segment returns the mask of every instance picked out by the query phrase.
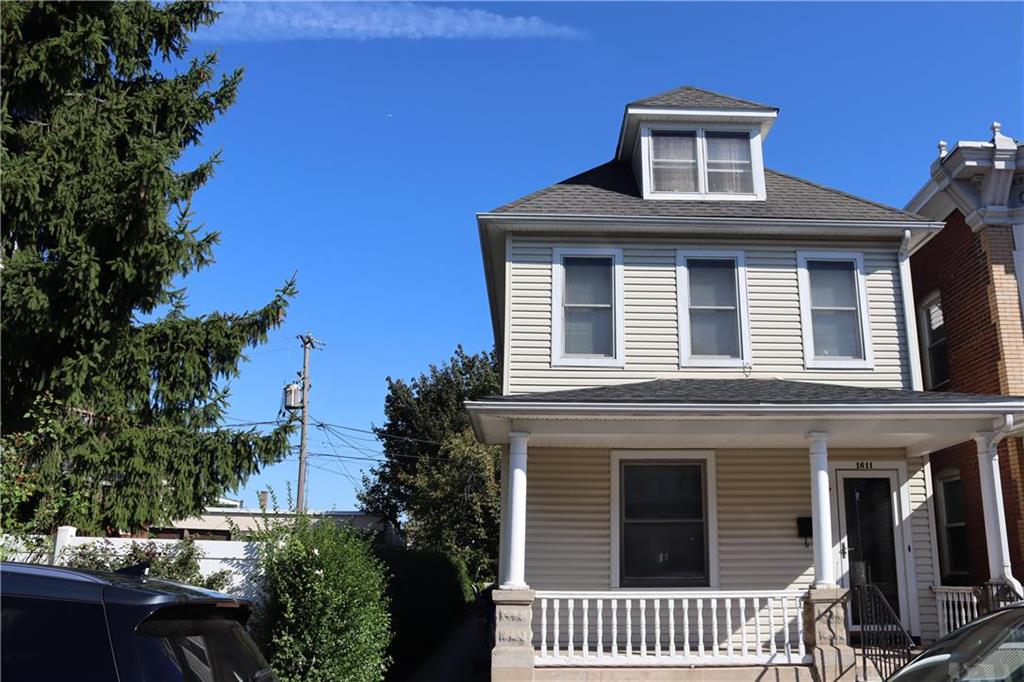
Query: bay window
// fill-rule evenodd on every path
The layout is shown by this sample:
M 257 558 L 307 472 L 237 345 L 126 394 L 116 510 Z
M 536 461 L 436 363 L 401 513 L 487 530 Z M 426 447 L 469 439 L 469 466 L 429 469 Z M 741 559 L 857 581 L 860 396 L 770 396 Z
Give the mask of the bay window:
M 623 361 L 623 333 L 621 249 L 556 249 L 554 253 L 552 299 L 552 365 L 621 365 Z
M 805 365 L 809 368 L 870 368 L 873 363 L 867 311 L 867 299 L 862 254 L 852 253 L 798 252 L 798 270 Z
M 679 298 L 680 366 L 742 366 L 750 362 L 748 319 L 744 254 L 740 251 L 681 251 L 677 251 L 677 286 Z

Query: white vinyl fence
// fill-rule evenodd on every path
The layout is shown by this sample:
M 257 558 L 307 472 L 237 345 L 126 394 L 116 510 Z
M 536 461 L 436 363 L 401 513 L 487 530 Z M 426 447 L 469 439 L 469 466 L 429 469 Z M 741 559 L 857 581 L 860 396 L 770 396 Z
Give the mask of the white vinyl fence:
M 256 553 L 257 543 L 240 541 L 198 540 L 193 543 L 204 554 L 199 563 L 200 573 L 205 577 L 222 570 L 228 570 L 231 575 L 231 581 L 225 592 L 250 599 L 256 596 L 256 579 L 257 564 Z M 45 556 L 14 552 L 10 559 L 17 561 L 40 561 L 61 565 L 61 555 L 68 549 L 95 543 L 109 543 L 117 551 L 124 552 L 134 543 L 147 544 L 151 543 L 161 546 L 173 545 L 181 541 L 174 539 L 121 538 L 87 537 L 77 536 L 76 529 L 70 526 L 61 526 L 55 536 L 52 553 Z

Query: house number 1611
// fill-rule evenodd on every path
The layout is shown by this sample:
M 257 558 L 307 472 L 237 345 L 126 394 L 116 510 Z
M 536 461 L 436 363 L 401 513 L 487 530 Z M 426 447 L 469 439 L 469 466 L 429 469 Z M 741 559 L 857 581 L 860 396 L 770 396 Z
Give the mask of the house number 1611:
M 873 469 L 873 462 L 869 461 L 859 461 L 855 464 L 857 469 Z

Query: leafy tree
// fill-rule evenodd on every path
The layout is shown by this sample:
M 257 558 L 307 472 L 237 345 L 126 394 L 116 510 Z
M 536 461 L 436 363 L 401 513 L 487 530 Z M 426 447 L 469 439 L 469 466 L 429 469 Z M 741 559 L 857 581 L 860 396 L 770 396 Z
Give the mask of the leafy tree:
M 465 563 L 475 581 L 483 582 L 496 576 L 500 509 L 498 448 L 479 443 L 470 429 L 449 437 L 441 447 L 439 457 L 427 458 L 420 462 L 415 474 L 408 477 L 411 491 L 406 528 L 409 539 L 414 546 L 434 548 Z
M 269 304 L 255 311 L 188 317 L 180 278 L 211 263 L 218 234 L 194 223 L 190 201 L 220 161 L 216 154 L 192 168 L 180 169 L 183 152 L 199 144 L 203 130 L 235 101 L 241 70 L 217 78 L 215 54 L 186 59 L 191 32 L 216 20 L 217 14 L 207 2 L 9 3 L 0 14 L 2 100 L 0 160 L 4 170 L 0 218 L 2 222 L 2 364 L 3 456 L 15 462 L 4 470 L 31 484 L 9 520 L 37 520 L 35 531 L 66 522 L 90 531 L 132 529 L 199 512 L 207 503 L 287 452 L 288 424 L 267 434 L 219 428 L 228 396 L 227 384 L 237 373 L 245 348 L 258 346 L 280 322 L 296 287 L 288 280 Z
M 385 461 L 366 478 L 359 498 L 365 510 L 383 516 L 398 526 L 407 519 L 412 538 L 418 546 L 448 548 L 466 561 L 472 575 L 480 580 L 493 576 L 497 557 L 498 497 L 497 477 L 498 449 L 477 444 L 468 433 L 471 422 L 463 402 L 500 393 L 501 384 L 494 352 L 467 354 L 460 345 L 449 361 L 440 366 L 431 365 L 429 371 L 408 382 L 387 377 L 388 393 L 385 399 L 385 424 L 375 430 L 382 443 Z M 442 533 L 443 519 L 453 520 L 456 513 L 459 521 Z

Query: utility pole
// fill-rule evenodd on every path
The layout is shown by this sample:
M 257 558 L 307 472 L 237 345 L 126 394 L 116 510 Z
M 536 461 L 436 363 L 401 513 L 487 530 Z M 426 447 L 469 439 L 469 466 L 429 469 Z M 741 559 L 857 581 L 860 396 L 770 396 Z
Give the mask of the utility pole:
M 305 512 L 305 496 L 307 461 L 307 441 L 309 417 L 309 403 L 310 383 L 309 370 L 311 349 L 319 348 L 324 345 L 308 332 L 298 337 L 302 344 L 304 353 L 301 377 L 302 405 L 299 470 L 298 475 L 298 486 L 296 502 L 297 512 Z

